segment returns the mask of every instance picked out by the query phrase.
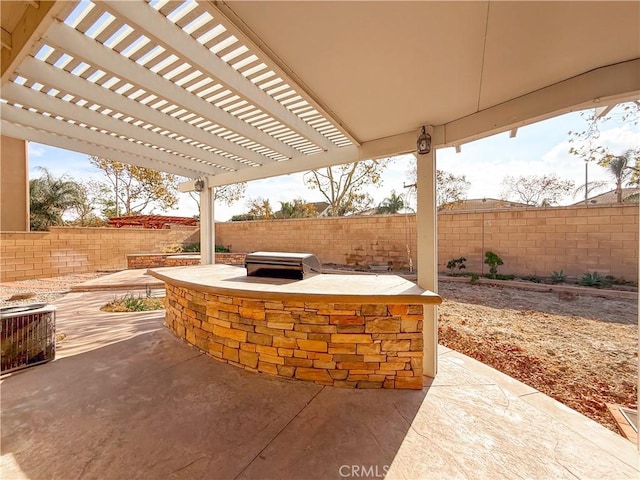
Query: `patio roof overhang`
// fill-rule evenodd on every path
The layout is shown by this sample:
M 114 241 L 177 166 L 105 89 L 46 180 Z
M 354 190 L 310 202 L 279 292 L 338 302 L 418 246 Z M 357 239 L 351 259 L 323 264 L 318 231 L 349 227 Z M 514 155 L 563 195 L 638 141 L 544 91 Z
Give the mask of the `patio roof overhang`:
M 640 4 L 633 2 L 217 2 L 129 2 L 2 2 L 2 134 L 196 178 L 206 176 L 210 187 L 413 151 L 419 127 L 432 124 L 434 146 L 455 145 L 578 108 L 606 105 L 639 97 L 640 87 Z
M 606 106 L 639 98 L 640 86 L 640 2 L 249 2 L 141 1 L 43 1 L 2 2 L 2 86 L 0 109 L 2 134 L 194 178 L 206 177 L 201 195 L 202 263 L 214 263 L 213 191 L 211 187 L 415 151 L 418 130 L 425 125 L 433 136 L 432 147 L 452 146 L 577 109 Z M 437 292 L 435 148 L 418 162 L 417 264 L 419 286 Z M 434 308 L 424 308 L 424 374 L 434 376 L 437 369 L 437 313 Z M 183 186 L 193 190 L 193 180 Z

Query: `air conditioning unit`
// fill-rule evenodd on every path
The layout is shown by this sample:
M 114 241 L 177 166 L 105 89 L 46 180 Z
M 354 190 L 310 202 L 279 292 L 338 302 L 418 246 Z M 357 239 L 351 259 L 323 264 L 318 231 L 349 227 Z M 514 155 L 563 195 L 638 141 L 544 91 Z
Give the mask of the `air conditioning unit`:
M 0 332 L 1 350 L 0 373 L 4 374 L 53 360 L 55 356 L 55 306 L 42 303 L 4 307 L 0 308 Z

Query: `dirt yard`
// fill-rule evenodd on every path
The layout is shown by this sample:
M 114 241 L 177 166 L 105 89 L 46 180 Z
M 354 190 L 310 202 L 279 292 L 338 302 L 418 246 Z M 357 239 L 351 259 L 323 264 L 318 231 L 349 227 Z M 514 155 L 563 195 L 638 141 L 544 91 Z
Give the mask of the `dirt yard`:
M 441 344 L 479 360 L 531 386 L 617 432 L 616 425 L 606 408 L 605 403 L 612 403 L 636 407 L 638 357 L 637 300 L 604 298 L 597 296 L 597 290 L 587 295 L 577 295 L 570 293 L 536 292 L 496 286 L 440 282 L 440 292 L 444 299 L 440 309 L 439 340 Z

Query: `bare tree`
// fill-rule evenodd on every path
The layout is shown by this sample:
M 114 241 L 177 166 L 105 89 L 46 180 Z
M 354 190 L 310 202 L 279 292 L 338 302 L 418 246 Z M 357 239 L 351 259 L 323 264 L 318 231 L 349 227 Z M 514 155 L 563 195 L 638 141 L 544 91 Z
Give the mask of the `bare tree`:
M 319 191 L 329 204 L 329 216 L 342 216 L 360 211 L 370 207 L 373 201 L 372 197 L 364 191 L 369 186 L 382 186 L 382 174 L 390 162 L 389 159 L 363 161 L 311 171 L 306 173 L 304 178 L 308 188 Z
M 464 175 L 456 175 L 446 171 L 437 169 L 436 174 L 436 202 L 438 210 L 450 208 L 463 201 L 467 198 L 467 193 L 471 185 Z M 414 159 L 408 173 L 408 179 L 411 183 L 411 187 L 415 189 L 417 180 L 417 166 Z
M 154 207 L 158 207 L 163 210 L 175 207 L 178 203 L 177 190 L 178 178 L 174 175 L 94 156 L 90 158 L 90 163 L 97 168 L 102 171 L 107 181 L 102 183 L 105 187 L 105 197 L 100 200 L 103 205 L 103 212 L 108 217 L 116 217 L 122 215 L 136 215 L 153 211 Z
M 503 188 L 501 198 L 505 200 L 515 200 L 533 206 L 549 206 L 557 204 L 562 198 L 573 191 L 575 185 L 573 181 L 560 179 L 556 174 L 534 176 L 518 176 L 520 177 L 509 176 L 505 177 L 502 182 Z

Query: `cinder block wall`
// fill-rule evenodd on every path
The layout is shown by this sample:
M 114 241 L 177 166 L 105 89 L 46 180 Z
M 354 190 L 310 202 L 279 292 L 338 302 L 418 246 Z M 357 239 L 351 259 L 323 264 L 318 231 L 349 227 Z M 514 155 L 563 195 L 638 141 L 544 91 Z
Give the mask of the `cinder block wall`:
M 463 256 L 467 258 L 467 271 L 486 272 L 488 267 L 483 264 L 484 252 L 490 249 L 501 256 L 505 263 L 499 271 L 506 274 L 549 276 L 552 271 L 563 270 L 568 277 L 578 277 L 588 270 L 634 280 L 638 279 L 638 205 L 612 206 L 568 207 L 548 209 L 533 208 L 477 212 L 441 212 L 438 217 L 439 271 L 446 271 L 446 261 Z M 217 223 L 216 228 L 216 243 L 230 246 L 233 252 L 248 252 L 260 250 L 314 252 L 323 263 L 370 265 L 374 263 L 385 265 L 392 261 L 394 267 L 416 265 L 416 234 L 415 215 L 380 215 L 382 216 Z M 167 245 L 199 242 L 199 230 L 194 227 L 180 227 L 168 230 L 93 228 L 67 228 L 57 227 L 48 232 L 0 233 L 0 281 L 7 281 L 126 267 L 126 255 L 136 253 L 160 253 Z
M 303 252 L 314 253 L 324 263 L 367 265 L 374 263 L 385 265 L 391 262 L 397 267 L 409 264 L 409 258 L 415 266 L 416 256 L 416 230 L 415 215 L 379 215 L 373 216 L 278 220 L 216 223 L 216 244 L 228 246 L 234 252 L 250 252 L 259 250 Z
M 164 248 L 174 244 L 190 243 L 199 241 L 199 229 L 195 227 L 177 227 L 169 229 L 156 230 L 137 228 L 87 228 L 53 227 L 50 232 L 0 232 L 0 281 L 11 281 L 41 277 L 43 278 L 61 275 L 112 269 L 123 269 L 127 267 L 126 255 L 132 253 L 162 252 Z
M 597 271 L 603 275 L 610 274 L 630 280 L 638 280 L 638 205 L 612 206 L 605 206 L 513 209 L 466 212 L 441 212 L 438 217 L 439 271 L 446 271 L 447 260 L 463 256 L 467 258 L 467 271 L 486 272 L 488 268 L 483 263 L 485 251 L 491 250 L 500 255 L 505 264 L 498 271 L 507 274 L 548 276 L 554 271 L 563 270 L 568 277 L 578 277 L 587 271 Z M 220 223 L 216 225 L 216 243 L 230 246 L 233 252 L 249 252 L 258 250 L 310 252 L 316 254 L 323 263 L 353 264 L 368 265 L 372 263 L 387 264 L 390 260 L 396 266 L 411 264 L 416 265 L 416 234 L 415 215 L 381 215 L 383 216 L 236 222 Z
M 611 205 L 597 207 L 531 208 L 517 210 L 458 213 L 444 212 L 439 215 L 438 223 L 439 235 L 439 270 L 444 271 L 449 259 L 466 256 L 468 271 L 489 271 L 484 262 L 484 252 L 491 249 L 505 261 L 498 271 L 509 274 L 548 276 L 554 271 L 563 270 L 568 277 L 578 277 L 588 271 L 621 276 L 628 280 L 638 280 L 638 205 L 619 206 Z

